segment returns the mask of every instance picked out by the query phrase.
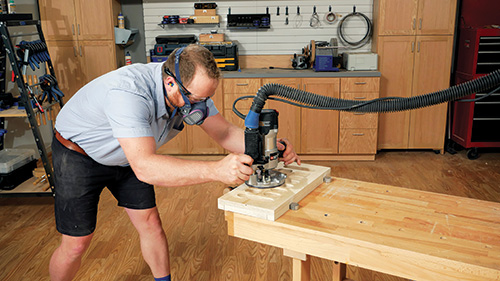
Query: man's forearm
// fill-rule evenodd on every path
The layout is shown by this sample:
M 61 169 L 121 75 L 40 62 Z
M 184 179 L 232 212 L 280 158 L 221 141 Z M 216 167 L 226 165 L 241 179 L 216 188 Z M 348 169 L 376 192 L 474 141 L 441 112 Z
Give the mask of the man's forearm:
M 212 181 L 216 181 L 215 169 L 216 161 L 198 161 L 181 159 L 165 155 L 154 154 L 149 156 L 138 163 L 135 163 L 132 167 L 137 176 L 140 180 L 154 185 L 163 186 L 180 186 L 204 183 Z

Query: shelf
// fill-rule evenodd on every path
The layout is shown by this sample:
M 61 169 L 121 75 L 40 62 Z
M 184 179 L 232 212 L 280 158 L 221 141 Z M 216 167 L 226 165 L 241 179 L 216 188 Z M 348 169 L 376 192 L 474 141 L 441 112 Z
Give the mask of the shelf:
M 165 29 L 165 26 L 171 26 L 169 27 L 180 26 L 184 26 L 182 27 L 189 26 L 213 26 L 218 25 L 216 26 L 220 27 L 220 23 L 202 23 L 184 24 L 161 24 L 161 23 L 157 25 Z
M 18 109 L 18 106 L 12 106 L 11 108 L 4 110 L 0 111 L 0 118 L 3 117 L 27 117 L 26 110 L 24 109 Z M 44 105 L 42 106 L 45 111 L 49 108 L 59 103 L 57 102 L 53 102 L 50 104 Z M 40 111 L 37 109 L 39 108 L 34 108 L 33 110 L 35 114 L 39 113 Z
M 27 117 L 26 110 L 24 109 L 18 109 L 18 107 L 16 106 L 14 106 L 10 108 L 2 111 L 0 111 L 0 117 Z
M 50 188 L 43 190 L 48 187 L 48 183 L 46 181 L 35 185 L 33 184 L 37 178 L 33 177 L 18 185 L 15 189 L 9 190 L 0 190 L 0 197 L 38 197 L 46 196 L 48 197 L 52 195 Z

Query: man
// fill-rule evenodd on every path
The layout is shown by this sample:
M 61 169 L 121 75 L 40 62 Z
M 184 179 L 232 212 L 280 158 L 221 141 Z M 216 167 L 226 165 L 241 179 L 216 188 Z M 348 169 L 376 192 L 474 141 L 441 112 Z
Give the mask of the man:
M 253 159 L 244 153 L 244 135 L 243 130 L 227 122 L 218 112 L 210 98 L 217 88 L 220 74 L 212 54 L 202 46 L 190 45 L 183 49 L 175 50 L 164 64 L 137 64 L 115 70 L 92 81 L 77 92 L 63 108 L 56 119 L 55 136 L 52 146 L 55 182 L 55 213 L 57 229 L 62 235 L 61 243 L 52 256 L 49 270 L 53 281 L 70 280 L 75 276 L 80 266 L 82 256 L 90 244 L 96 224 L 97 207 L 100 194 L 104 187 L 108 188 L 126 212 L 139 234 L 142 253 L 156 280 L 170 280 L 168 244 L 155 203 L 154 186 L 179 186 L 218 181 L 234 186 L 245 182 L 254 171 L 250 168 Z M 189 123 L 202 123 L 201 128 L 224 148 L 233 152 L 219 161 L 199 161 L 183 160 L 155 153 L 157 148 L 171 139 L 184 128 L 183 120 Z M 287 146 L 282 160 L 287 164 L 300 161 L 291 144 L 285 139 Z M 196 108 L 195 114 L 190 114 L 189 107 Z

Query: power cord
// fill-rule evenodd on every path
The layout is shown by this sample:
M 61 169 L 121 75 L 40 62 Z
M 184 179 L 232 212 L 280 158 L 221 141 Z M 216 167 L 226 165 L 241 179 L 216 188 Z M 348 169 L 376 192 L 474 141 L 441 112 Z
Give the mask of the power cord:
M 367 16 L 362 13 L 358 12 L 356 12 L 356 6 L 353 7 L 353 12 L 345 16 L 340 22 L 338 28 L 338 37 L 340 38 L 341 42 L 354 47 L 353 49 L 361 48 L 362 47 L 367 44 L 370 40 L 373 32 L 373 25 L 371 21 Z M 350 41 L 346 38 L 344 30 L 344 23 L 345 25 L 347 19 L 353 18 L 354 17 L 361 17 L 361 19 L 365 21 L 367 25 L 367 28 L 366 33 L 362 39 L 358 41 Z

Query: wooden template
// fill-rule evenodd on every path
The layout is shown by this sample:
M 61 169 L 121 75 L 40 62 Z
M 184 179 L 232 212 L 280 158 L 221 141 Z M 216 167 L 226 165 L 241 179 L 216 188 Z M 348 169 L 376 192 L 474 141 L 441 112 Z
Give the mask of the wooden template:
M 290 203 L 299 201 L 306 196 L 313 190 L 323 182 L 323 178 L 330 175 L 331 169 L 327 167 L 306 164 L 298 165 L 294 163 L 285 167 L 281 162 L 276 170 L 288 175 L 284 185 L 279 187 L 267 189 L 260 189 L 248 186 L 243 184 L 222 196 L 218 200 L 218 208 L 224 210 L 273 221 L 277 219 L 289 209 Z

